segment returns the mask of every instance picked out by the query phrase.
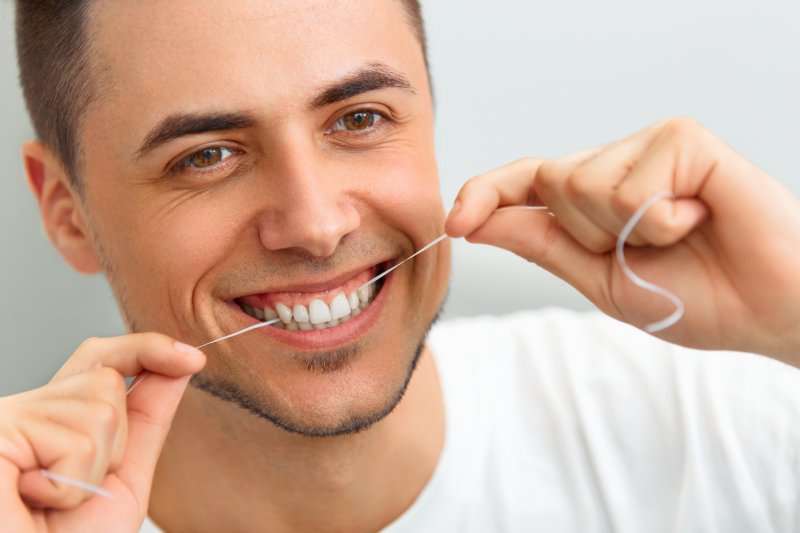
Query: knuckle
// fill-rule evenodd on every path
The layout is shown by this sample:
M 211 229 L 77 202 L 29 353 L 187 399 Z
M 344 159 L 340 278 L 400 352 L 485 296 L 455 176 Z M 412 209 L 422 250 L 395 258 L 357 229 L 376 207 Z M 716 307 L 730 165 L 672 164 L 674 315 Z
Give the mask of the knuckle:
M 481 176 L 478 176 L 471 178 L 466 182 L 462 186 L 458 196 L 461 197 L 471 196 L 475 188 L 479 185 L 478 181 L 480 180 Z
M 72 446 L 72 450 L 76 457 L 90 465 L 96 455 L 98 447 L 94 438 L 88 435 L 81 434 L 75 437 Z
M 119 418 L 117 411 L 111 404 L 97 401 L 99 402 L 93 402 L 91 409 L 91 415 L 95 425 L 99 426 L 104 431 L 113 431 L 118 426 Z
M 92 372 L 90 379 L 92 390 L 94 394 L 98 399 L 110 404 L 115 404 L 118 400 L 124 396 L 125 388 L 125 383 L 124 379 L 120 373 L 113 369 L 108 367 L 102 367 Z
M 534 181 L 537 190 L 552 190 L 561 179 L 561 174 L 558 163 L 552 159 L 541 164 L 536 175 L 535 182 Z
M 640 193 L 635 189 L 623 187 L 619 187 L 616 192 L 611 197 L 611 204 L 612 208 L 618 215 L 626 220 L 633 215 L 640 206 L 646 201 L 647 197 Z
M 674 139 L 680 139 L 695 138 L 703 134 L 705 129 L 697 120 L 687 117 L 674 117 L 665 121 L 662 127 L 662 133 L 669 138 Z
M 513 162 L 512 165 L 529 174 L 534 174 L 541 163 L 541 159 L 536 158 L 532 157 L 523 157 Z
M 592 174 L 582 169 L 577 169 L 566 182 L 565 187 L 566 192 L 569 198 L 574 201 L 579 202 L 592 197 L 597 193 L 597 181 Z
M 109 390 L 115 392 L 120 390 L 124 390 L 125 386 L 124 380 L 121 374 L 112 368 L 108 367 L 101 367 L 93 372 L 93 378 L 97 387 L 101 389 Z
M 82 342 L 79 346 L 77 352 L 92 352 L 96 350 L 102 343 L 102 339 L 95 337 L 89 337 Z

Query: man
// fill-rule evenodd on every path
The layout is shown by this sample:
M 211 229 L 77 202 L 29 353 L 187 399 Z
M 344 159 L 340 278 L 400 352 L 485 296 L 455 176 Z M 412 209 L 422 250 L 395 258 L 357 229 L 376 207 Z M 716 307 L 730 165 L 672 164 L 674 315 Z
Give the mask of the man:
M 402 0 L 320 2 L 291 0 L 222 3 L 87 0 L 82 2 L 18 1 L 18 41 L 23 88 L 40 140 L 24 146 L 25 167 L 49 238 L 73 269 L 106 274 L 131 335 L 86 341 L 46 387 L 0 400 L 0 514 L 8 531 L 135 531 L 147 513 L 164 531 L 591 530 L 751 530 L 768 524 L 789 532 L 796 509 L 797 377 L 730 353 L 709 366 L 672 354 L 675 348 L 598 317 L 553 313 L 445 326 L 424 341 L 445 295 L 450 249 L 443 243 L 393 272 L 371 294 L 357 288 L 442 233 L 507 248 L 568 280 L 611 316 L 641 327 L 671 311 L 667 304 L 626 281 L 612 253 L 615 237 L 638 206 L 661 190 L 675 195 L 649 209 L 629 240 L 628 260 L 643 277 L 675 289 L 686 303 L 686 317 L 659 336 L 685 346 L 758 352 L 797 366 L 800 346 L 800 289 L 794 278 L 800 267 L 800 214 L 796 198 L 701 127 L 687 120 L 666 120 L 624 140 L 553 161 L 524 159 L 469 181 L 446 220 L 438 191 L 433 146 L 433 112 L 418 4 Z M 277 315 L 283 322 L 198 350 L 190 348 Z M 113 500 L 43 476 L 40 469 L 102 487 Z M 496 208 L 530 204 L 546 204 L 554 215 Z M 121 378 L 148 372 L 128 397 Z M 745 376 L 753 397 L 736 398 Z

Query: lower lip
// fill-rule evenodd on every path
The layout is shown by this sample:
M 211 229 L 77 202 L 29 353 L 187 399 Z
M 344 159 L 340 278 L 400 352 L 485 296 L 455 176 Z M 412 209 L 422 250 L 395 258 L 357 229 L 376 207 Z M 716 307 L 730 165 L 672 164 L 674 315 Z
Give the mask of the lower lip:
M 372 328 L 384 306 L 394 276 L 390 274 L 383 279 L 384 283 L 381 289 L 368 307 L 357 316 L 337 326 L 320 330 L 288 330 L 276 327 L 268 326 L 258 329 L 257 333 L 268 336 L 281 343 L 297 348 L 307 350 L 322 350 L 335 348 L 352 342 Z M 246 318 L 250 325 L 260 322 L 240 309 L 236 303 L 229 302 L 242 316 Z

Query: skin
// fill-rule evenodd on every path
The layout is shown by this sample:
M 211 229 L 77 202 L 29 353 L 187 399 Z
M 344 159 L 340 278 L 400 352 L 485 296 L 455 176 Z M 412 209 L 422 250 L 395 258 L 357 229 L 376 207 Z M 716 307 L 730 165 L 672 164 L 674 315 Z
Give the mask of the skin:
M 233 296 L 276 290 L 299 283 L 314 283 L 386 260 L 404 258 L 442 232 L 444 219 L 433 148 L 433 109 L 422 50 L 399 3 L 342 2 L 331 8 L 317 2 L 250 2 L 225 18 L 210 17 L 176 28 L 174 20 L 186 20 L 197 7 L 196 2 L 154 2 L 144 10 L 140 2 L 98 2 L 90 26 L 97 68 L 110 91 L 87 113 L 83 129 L 85 197 L 79 198 L 40 145 L 26 147 L 34 190 L 39 194 L 48 233 L 67 260 L 80 272 L 105 270 L 131 331 L 160 331 L 195 346 L 246 326 L 228 303 Z M 206 393 L 191 388 L 183 399 L 154 484 L 152 516 L 169 530 L 226 530 L 239 515 L 236 530 L 375 529 L 394 519 L 413 501 L 433 471 L 443 440 L 443 409 L 433 362 L 425 350 L 400 407 L 367 432 L 331 439 L 308 439 L 284 431 Z M 207 348 L 206 380 L 227 380 L 295 424 L 327 429 L 345 423 L 352 413 L 369 415 L 383 410 L 402 389 L 421 339 L 445 297 L 450 248 L 443 246 L 397 271 L 387 288 L 389 296 L 376 323 L 346 346 L 356 353 L 347 367 L 335 372 L 309 372 L 306 361 L 315 354 L 281 343 L 259 331 Z M 139 156 L 144 139 L 166 117 L 179 113 L 247 113 L 255 117 L 252 126 L 183 137 Z M 411 89 L 382 88 L 313 110 L 309 105 L 327 87 L 377 62 L 406 77 Z M 172 172 L 164 169 L 204 147 L 219 145 L 237 151 L 212 171 Z M 361 108 L 385 114 L 382 124 L 366 132 L 331 132 L 337 120 Z M 205 501 L 227 501 L 247 512 L 209 517 Z M 240 498 L 243 479 L 252 480 L 251 501 Z M 210 461 L 225 449 L 233 463 Z M 273 504 L 264 506 L 263 494 L 276 494 Z
M 195 345 L 241 327 L 224 302 L 239 287 L 243 294 L 344 270 L 391 252 L 401 258 L 435 238 L 445 221 L 438 193 L 433 149 L 431 101 L 421 51 L 398 6 L 391 2 L 251 2 L 225 17 L 200 17 L 189 0 L 165 3 L 101 2 L 90 29 L 111 92 L 88 113 L 84 129 L 86 197 L 75 195 L 56 160 L 41 144 L 29 143 L 24 151 L 30 184 L 39 201 L 47 234 L 67 261 L 82 273 L 105 269 L 131 330 L 163 332 L 94 340 L 79 348 L 49 386 L 0 400 L 0 481 L 0 511 L 19 531 L 136 529 L 152 492 L 150 515 L 168 531 L 378 530 L 405 511 L 430 477 L 441 449 L 445 414 L 431 354 L 425 349 L 403 399 L 389 416 L 358 434 L 313 439 L 285 431 L 191 386 L 177 406 L 189 375 L 201 370 L 208 379 L 231 378 L 250 394 L 297 421 L 328 428 L 345 421 L 348 411 L 375 411 L 401 385 L 420 338 L 440 304 L 446 284 L 450 250 L 444 245 L 398 270 L 379 320 L 355 343 L 359 356 L 338 372 L 310 373 L 302 361 L 312 355 L 254 332 L 200 353 L 177 349 L 171 336 Z M 630 239 L 629 264 L 645 278 L 672 288 L 686 302 L 686 318 L 660 336 L 683 345 L 756 351 L 798 366 L 800 290 L 792 277 L 800 268 L 800 207 L 795 197 L 695 122 L 681 119 L 662 122 L 618 142 L 555 160 L 523 159 L 467 182 L 445 224 L 450 235 L 509 249 L 566 279 L 608 314 L 641 327 L 672 310 L 624 281 L 612 256 L 614 237 L 640 204 L 658 190 L 676 194 L 650 209 Z M 141 159 L 133 156 L 154 124 L 171 112 L 221 106 L 254 112 L 256 126 L 180 139 Z M 409 78 L 415 92 L 386 88 L 313 111 L 306 102 L 331 81 L 378 60 Z M 224 141 L 242 152 L 243 170 L 191 178 L 162 177 L 167 164 L 201 147 Z M 324 134 L 346 111 L 368 104 L 395 111 L 396 124 L 363 142 Z M 118 497 L 113 502 L 43 480 L 34 470 L 62 466 L 71 476 L 104 486 Z M 126 398 L 120 377 L 144 370 L 152 373 Z M 546 203 L 556 217 L 533 211 L 495 211 L 499 206 Z M 54 412 L 54 398 L 69 399 L 71 408 Z

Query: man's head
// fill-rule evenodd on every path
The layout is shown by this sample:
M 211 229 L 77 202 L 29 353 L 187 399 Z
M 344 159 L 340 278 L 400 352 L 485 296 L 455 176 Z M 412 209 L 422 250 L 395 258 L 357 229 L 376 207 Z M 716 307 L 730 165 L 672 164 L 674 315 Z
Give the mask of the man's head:
M 393 407 L 405 387 L 423 338 L 444 297 L 450 252 L 445 245 L 392 273 L 374 297 L 356 291 L 362 282 L 441 234 L 443 219 L 433 148 L 433 114 L 417 3 L 397 0 L 196 2 L 192 1 L 95 0 L 90 2 L 19 1 L 18 23 L 21 76 L 34 123 L 43 143 L 29 143 L 25 149 L 26 166 L 49 236 L 66 260 L 80 272 L 105 271 L 131 331 L 158 330 L 197 344 L 256 322 L 249 314 L 280 312 L 290 321 L 284 328 L 265 328 L 216 346 L 196 384 L 217 395 L 236 402 L 292 430 L 317 435 L 361 428 Z M 310 327 L 303 313 L 316 323 L 345 300 L 353 309 L 340 325 L 334 319 Z
M 16 4 L 16 32 L 20 80 L 31 119 L 38 138 L 58 156 L 74 186 L 80 191 L 80 154 L 79 136 L 82 117 L 87 108 L 103 91 L 101 75 L 96 77 L 98 65 L 91 62 L 92 44 L 87 28 L 94 0 L 73 0 L 66 2 L 55 0 L 18 0 Z M 403 4 L 408 22 L 419 40 L 427 66 L 427 48 L 425 30 L 419 0 L 395 0 Z

